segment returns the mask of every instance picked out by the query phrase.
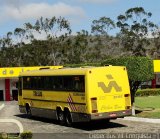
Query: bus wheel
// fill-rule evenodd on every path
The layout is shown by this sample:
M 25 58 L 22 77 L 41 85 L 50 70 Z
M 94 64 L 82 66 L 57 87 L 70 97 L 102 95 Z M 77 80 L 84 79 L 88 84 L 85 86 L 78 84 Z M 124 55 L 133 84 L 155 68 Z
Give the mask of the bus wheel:
M 30 118 L 32 115 L 31 110 L 29 104 L 26 104 L 26 113 L 28 118 Z
M 60 125 L 64 125 L 65 124 L 65 120 L 63 111 L 61 110 L 59 110 L 57 111 L 58 121 Z
M 69 127 L 73 125 L 73 121 L 70 113 L 68 109 L 66 112 L 65 110 L 65 121 L 67 125 L 68 127 L 69 125 Z

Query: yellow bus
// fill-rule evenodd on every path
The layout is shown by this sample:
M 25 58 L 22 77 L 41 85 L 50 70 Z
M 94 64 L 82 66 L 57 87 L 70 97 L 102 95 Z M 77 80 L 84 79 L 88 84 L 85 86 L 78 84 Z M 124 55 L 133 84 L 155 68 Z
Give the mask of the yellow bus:
M 20 112 L 25 113 L 29 116 L 34 115 L 41 117 L 53 118 L 58 120 L 60 124 L 65 124 L 70 125 L 74 122 L 85 122 L 93 120 L 108 119 L 117 119 L 115 118 L 131 115 L 131 98 L 129 85 L 127 72 L 126 67 L 120 66 L 107 66 L 103 67 L 96 67 L 74 68 L 50 69 L 32 71 L 28 71 L 20 73 L 19 82 L 19 93 L 18 100 Z

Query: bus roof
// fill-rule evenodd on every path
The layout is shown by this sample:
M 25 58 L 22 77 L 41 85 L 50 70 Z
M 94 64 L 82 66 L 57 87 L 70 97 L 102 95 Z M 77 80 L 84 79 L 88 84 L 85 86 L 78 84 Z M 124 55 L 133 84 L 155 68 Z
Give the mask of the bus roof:
M 22 72 L 21 71 L 20 76 L 40 76 L 38 75 L 44 76 L 59 75 L 84 75 L 89 71 L 94 69 L 109 68 L 120 67 L 118 66 L 106 66 L 104 67 L 88 67 L 80 68 L 82 67 L 78 68 L 69 68 L 53 69 L 46 69 L 38 70 L 28 71 Z

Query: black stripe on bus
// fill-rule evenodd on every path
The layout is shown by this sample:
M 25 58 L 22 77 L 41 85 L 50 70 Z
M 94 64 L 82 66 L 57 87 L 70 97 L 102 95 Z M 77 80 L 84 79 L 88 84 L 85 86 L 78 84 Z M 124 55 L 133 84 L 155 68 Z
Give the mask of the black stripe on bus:
M 26 98 L 22 98 L 25 99 L 38 101 L 44 101 L 51 102 L 55 102 L 68 103 L 67 101 L 60 101 L 48 100 L 38 99 Z M 77 104 L 86 105 L 86 103 L 81 103 L 73 102 L 73 104 Z

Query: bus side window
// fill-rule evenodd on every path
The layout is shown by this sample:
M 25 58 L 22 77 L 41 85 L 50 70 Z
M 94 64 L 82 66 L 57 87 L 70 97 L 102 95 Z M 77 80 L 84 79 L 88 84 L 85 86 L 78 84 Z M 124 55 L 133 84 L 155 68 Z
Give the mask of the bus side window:
M 54 76 L 53 79 L 52 85 L 52 89 L 55 90 L 59 91 L 63 90 L 63 78 L 60 76 Z
M 72 91 L 73 89 L 73 77 L 71 76 L 67 76 L 63 77 L 63 87 L 64 91 Z
M 75 83 L 75 91 L 78 91 L 79 89 L 79 85 L 77 81 Z
M 30 89 L 31 85 L 30 81 L 30 77 L 23 77 L 23 89 Z
M 80 82 L 80 91 L 83 92 L 85 91 L 84 84 L 84 82 Z
M 74 84 L 75 91 L 82 92 L 86 91 L 85 90 L 84 87 L 85 89 L 84 80 L 84 76 L 81 77 L 80 75 L 79 77 L 75 77 Z

